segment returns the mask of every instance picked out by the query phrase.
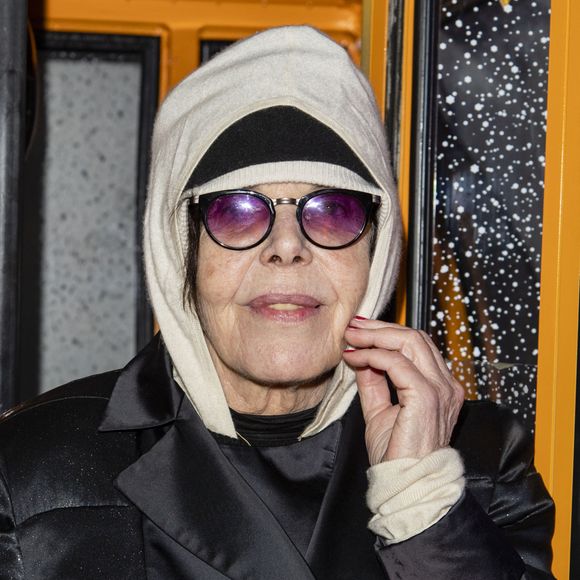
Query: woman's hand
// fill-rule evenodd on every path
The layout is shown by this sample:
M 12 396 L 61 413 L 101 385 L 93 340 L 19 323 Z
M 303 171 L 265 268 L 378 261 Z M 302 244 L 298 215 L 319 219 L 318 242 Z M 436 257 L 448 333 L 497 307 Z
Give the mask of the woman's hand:
M 366 424 L 366 444 L 371 465 L 399 458 L 422 458 L 440 448 L 447 446 L 464 399 L 464 389 L 451 374 L 436 347 L 426 333 L 392 323 L 354 318 L 345 333 L 345 339 L 355 350 L 347 349 L 343 354 L 345 362 L 355 369 L 362 408 Z M 385 371 L 396 390 L 399 400 L 398 404 L 392 404 Z

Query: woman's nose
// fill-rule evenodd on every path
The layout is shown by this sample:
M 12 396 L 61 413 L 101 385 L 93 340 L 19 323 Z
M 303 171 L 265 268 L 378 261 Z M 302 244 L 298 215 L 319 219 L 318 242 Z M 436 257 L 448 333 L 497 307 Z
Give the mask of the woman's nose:
M 312 254 L 308 243 L 301 230 L 296 217 L 296 207 L 292 205 L 276 207 L 276 217 L 270 234 L 266 240 L 261 253 L 261 261 L 264 263 L 276 263 L 283 265 L 302 263 L 309 263 L 312 259 Z

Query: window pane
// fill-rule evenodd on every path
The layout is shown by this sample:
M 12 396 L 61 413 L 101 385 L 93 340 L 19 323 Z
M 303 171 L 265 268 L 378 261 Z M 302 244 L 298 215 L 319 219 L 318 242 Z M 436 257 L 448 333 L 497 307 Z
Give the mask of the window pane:
M 32 396 L 34 387 L 42 391 L 73 379 L 124 365 L 136 352 L 138 263 L 137 232 L 137 166 L 141 81 L 141 63 L 89 58 L 69 58 L 57 52 L 40 52 L 41 122 L 27 170 L 26 193 L 34 203 L 25 203 L 23 283 L 23 307 L 24 327 L 29 333 L 23 340 L 38 344 L 37 361 L 32 348 L 23 348 L 23 365 L 24 396 Z
M 472 398 L 488 398 L 508 405 L 533 428 L 535 405 L 539 295 L 549 31 L 549 0 L 484 0 L 478 1 L 442 0 L 438 38 L 438 131 L 436 147 L 432 297 L 430 308 L 430 331 Z

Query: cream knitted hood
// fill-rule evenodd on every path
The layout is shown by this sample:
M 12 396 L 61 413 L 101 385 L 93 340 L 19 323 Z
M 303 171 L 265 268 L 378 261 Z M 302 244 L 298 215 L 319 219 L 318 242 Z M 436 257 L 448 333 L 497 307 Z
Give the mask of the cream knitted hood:
M 295 107 L 332 129 L 362 161 L 379 187 L 366 181 L 348 169 L 322 163 L 289 161 L 237 170 L 200 186 L 195 192 L 201 193 L 219 188 L 248 186 L 268 182 L 303 182 L 346 187 L 382 195 L 376 243 L 367 292 L 357 312 L 363 316 L 377 317 L 386 304 L 396 281 L 400 240 L 400 223 L 398 202 L 389 166 L 385 136 L 372 91 L 366 79 L 353 64 L 345 50 L 322 34 L 308 27 L 285 27 L 266 31 L 234 45 L 192 74 L 173 90 L 162 105 L 155 124 L 152 146 L 152 162 L 144 227 L 145 268 L 149 295 L 164 340 L 174 364 L 174 375 L 209 430 L 231 437 L 237 437 L 225 398 L 196 314 L 182 303 L 187 237 L 185 204 L 181 202 L 188 179 L 208 148 L 223 131 L 250 113 L 280 105 Z M 341 362 L 321 404 L 315 421 L 305 430 L 303 437 L 317 433 L 345 412 L 356 392 L 354 373 Z

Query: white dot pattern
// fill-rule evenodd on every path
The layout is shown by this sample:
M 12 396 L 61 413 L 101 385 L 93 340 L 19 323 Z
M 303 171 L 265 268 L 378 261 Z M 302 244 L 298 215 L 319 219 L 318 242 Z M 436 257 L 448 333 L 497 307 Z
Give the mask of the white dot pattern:
M 460 0 L 442 2 L 438 58 L 438 124 L 432 293 L 430 331 L 471 398 L 491 399 L 509 406 L 533 429 L 535 410 L 539 292 L 546 116 L 550 0 L 514 0 L 506 7 L 496 0 L 487 0 L 463 9 Z

